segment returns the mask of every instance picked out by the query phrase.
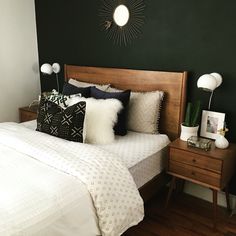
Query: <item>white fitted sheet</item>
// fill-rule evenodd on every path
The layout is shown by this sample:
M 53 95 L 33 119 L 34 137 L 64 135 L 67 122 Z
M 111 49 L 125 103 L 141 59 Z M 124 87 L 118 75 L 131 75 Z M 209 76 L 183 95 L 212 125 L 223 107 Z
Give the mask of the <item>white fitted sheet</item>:
M 96 145 L 103 149 L 112 153 L 116 154 L 115 156 L 121 160 L 129 170 L 138 188 L 142 187 L 146 183 L 157 175 L 165 168 L 166 162 L 166 146 L 170 143 L 168 136 L 163 134 L 150 134 L 140 133 L 129 131 L 126 136 L 116 136 L 116 140 L 112 144 L 102 145 Z M 36 129 L 36 122 L 34 121 L 26 122 L 21 124 L 26 127 L 32 129 Z
M 115 154 L 124 163 L 131 173 L 138 188 L 142 187 L 146 183 L 157 175 L 165 168 L 166 160 L 166 150 L 165 148 L 170 142 L 167 135 L 159 134 L 149 134 L 133 132 L 129 131 L 126 136 L 116 136 L 116 140 L 112 144 L 104 145 L 98 145 L 99 147 L 104 149 Z

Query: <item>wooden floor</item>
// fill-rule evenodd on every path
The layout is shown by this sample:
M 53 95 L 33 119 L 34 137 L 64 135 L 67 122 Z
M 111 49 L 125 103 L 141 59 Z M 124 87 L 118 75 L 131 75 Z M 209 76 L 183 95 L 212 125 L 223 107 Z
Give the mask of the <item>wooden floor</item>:
M 149 202 L 146 207 L 145 219 L 139 225 L 132 228 L 127 231 L 123 236 L 236 236 L 236 216 L 230 217 L 225 208 L 219 208 L 218 213 L 218 220 L 217 227 L 214 231 L 212 221 L 212 211 L 211 204 L 207 202 L 191 196 L 186 194 L 180 194 L 172 198 L 172 199 L 167 210 L 164 209 L 164 205 L 166 194 L 165 191 L 154 199 Z

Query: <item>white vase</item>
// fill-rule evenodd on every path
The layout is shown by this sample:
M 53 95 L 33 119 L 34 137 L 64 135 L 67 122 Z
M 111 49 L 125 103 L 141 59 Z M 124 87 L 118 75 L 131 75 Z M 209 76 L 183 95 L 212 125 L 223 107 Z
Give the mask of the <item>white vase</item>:
M 219 134 L 218 135 L 218 136 L 215 141 L 215 145 L 217 148 L 224 149 L 228 147 L 229 146 L 229 142 L 228 141 L 223 135 Z
M 180 139 L 184 141 L 188 141 L 186 140 L 192 136 L 198 136 L 198 133 L 199 125 L 195 127 L 190 127 L 184 126 L 182 123 L 181 126 L 181 132 Z

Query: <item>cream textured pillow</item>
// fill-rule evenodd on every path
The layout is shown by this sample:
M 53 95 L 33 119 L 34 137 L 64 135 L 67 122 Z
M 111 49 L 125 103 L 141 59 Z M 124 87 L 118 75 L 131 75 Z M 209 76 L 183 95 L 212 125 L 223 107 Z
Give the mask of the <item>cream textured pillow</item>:
M 128 129 L 133 131 L 147 133 L 151 133 L 153 134 L 158 133 L 158 124 L 160 113 L 161 102 L 163 98 L 163 92 L 159 91 L 154 91 L 152 92 L 139 93 L 137 92 L 132 92 L 131 95 L 129 106 L 128 119 L 128 123 L 127 125 Z
M 115 140 L 115 136 L 113 128 L 116 123 L 118 118 L 118 114 L 123 107 L 120 101 L 116 99 L 98 99 L 90 98 L 76 97 L 70 100 L 70 106 L 79 102 L 80 101 L 86 101 L 85 124 L 85 128 L 86 132 L 85 137 L 85 142 L 89 143 L 98 144 L 105 144 L 113 142 Z
M 127 129 L 133 131 L 138 132 L 156 134 L 154 133 L 159 133 L 158 128 L 160 113 L 161 104 L 163 99 L 164 93 L 165 92 L 159 91 L 154 91 L 150 92 L 131 92 L 130 100 L 129 105 L 128 114 Z M 113 88 L 109 88 L 108 91 L 121 91 Z
M 71 78 L 68 82 L 68 83 L 73 85 L 77 87 L 85 87 L 94 86 L 103 91 L 105 91 L 111 86 L 108 84 L 102 85 L 98 84 L 88 83 L 76 80 Z

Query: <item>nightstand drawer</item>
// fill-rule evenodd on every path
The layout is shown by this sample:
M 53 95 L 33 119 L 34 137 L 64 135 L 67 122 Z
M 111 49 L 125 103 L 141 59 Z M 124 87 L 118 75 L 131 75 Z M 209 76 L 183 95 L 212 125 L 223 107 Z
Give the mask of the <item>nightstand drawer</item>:
M 34 113 L 26 111 L 21 111 L 20 114 L 20 122 L 23 122 L 32 120 L 37 119 L 37 113 Z
M 183 177 L 190 178 L 188 179 L 194 180 L 207 184 L 217 187 L 220 187 L 220 178 L 221 176 L 219 174 L 209 171 L 196 167 L 189 165 L 173 161 L 170 161 L 169 166 L 169 170 L 171 173 L 180 175 Z
M 203 169 L 205 169 L 216 172 L 220 174 L 222 170 L 222 161 L 202 155 L 197 154 L 190 152 L 171 148 L 170 151 L 170 160 L 173 161 L 180 162 L 186 164 L 193 165 L 191 166 L 199 167 Z

